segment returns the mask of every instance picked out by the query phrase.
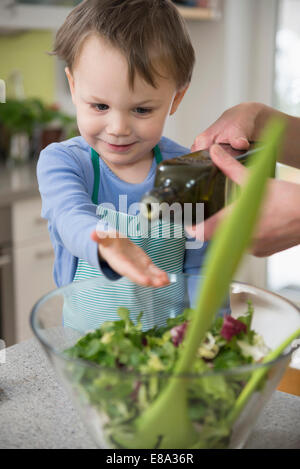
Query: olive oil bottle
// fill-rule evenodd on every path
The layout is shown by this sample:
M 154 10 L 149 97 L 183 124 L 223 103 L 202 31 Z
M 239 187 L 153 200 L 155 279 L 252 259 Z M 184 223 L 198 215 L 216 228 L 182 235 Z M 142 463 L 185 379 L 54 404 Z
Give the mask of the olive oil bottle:
M 164 161 L 158 165 L 153 189 L 147 193 L 142 197 L 140 210 L 142 215 L 149 220 L 153 221 L 158 218 L 164 218 L 164 210 L 163 206 L 175 206 L 179 204 L 183 214 L 187 203 L 191 207 L 192 223 L 196 222 L 196 209 L 202 202 L 204 205 L 204 219 L 208 218 L 224 207 L 226 203 L 234 185 L 213 163 L 208 150 L 202 150 Z M 234 150 L 229 144 L 221 144 L 225 150 L 239 161 L 245 163 L 250 155 L 254 153 L 254 144 L 251 144 L 249 150 L 245 151 Z

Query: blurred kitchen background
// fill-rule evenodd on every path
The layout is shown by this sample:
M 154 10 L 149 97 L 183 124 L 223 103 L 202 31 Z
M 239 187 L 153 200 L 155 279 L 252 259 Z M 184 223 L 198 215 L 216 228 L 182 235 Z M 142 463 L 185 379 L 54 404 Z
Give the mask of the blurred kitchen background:
M 22 0 L 0 0 L 0 78 L 6 83 L 6 104 L 0 104 L 0 336 L 8 345 L 30 338 L 29 314 L 33 305 L 42 295 L 55 287 L 52 278 L 53 255 L 45 221 L 40 218 L 41 207 L 35 173 L 36 163 L 40 150 L 50 143 L 77 135 L 77 129 L 63 65 L 58 59 L 47 54 L 52 48 L 55 33 L 72 7 L 80 1 Z M 300 117 L 300 0 L 190 0 L 176 2 L 185 19 L 196 51 L 197 62 L 191 86 L 177 113 L 168 122 L 165 135 L 189 147 L 196 136 L 216 119 L 226 108 L 243 101 L 259 101 Z M 281 293 L 300 304 L 300 245 L 264 260 L 247 255 L 235 278 Z M 278 165 L 277 177 L 300 182 L 299 170 Z

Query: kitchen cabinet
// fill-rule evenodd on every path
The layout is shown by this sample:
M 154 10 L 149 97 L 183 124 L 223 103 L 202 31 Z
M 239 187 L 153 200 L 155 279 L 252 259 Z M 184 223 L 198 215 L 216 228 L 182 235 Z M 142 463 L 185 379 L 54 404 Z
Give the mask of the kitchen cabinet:
M 31 309 L 35 303 L 41 296 L 55 287 L 52 277 L 52 272 L 54 259 L 54 255 L 47 228 L 47 222 L 40 217 L 41 209 L 41 202 L 39 197 L 15 203 L 12 208 L 13 240 L 13 260 L 14 282 L 15 308 L 15 329 L 16 343 L 31 338 L 32 334 L 29 322 L 29 317 Z
M 0 336 L 5 342 L 7 346 L 29 339 L 33 336 L 29 320 L 32 307 L 41 296 L 55 288 L 52 275 L 54 255 L 47 228 L 47 222 L 41 218 L 41 201 L 38 194 L 29 198 L 14 201 L 11 205 L 1 208 L 2 221 L 8 233 L 2 235 L 2 245 L 0 240 L 0 259 L 4 259 L 4 266 L 0 266 L 1 306 L 1 331 Z
M 178 6 L 178 9 L 181 15 L 187 20 L 210 21 L 219 19 L 221 16 L 220 10 L 218 6 L 214 7 L 208 7 L 204 8 L 196 7 L 190 7 Z

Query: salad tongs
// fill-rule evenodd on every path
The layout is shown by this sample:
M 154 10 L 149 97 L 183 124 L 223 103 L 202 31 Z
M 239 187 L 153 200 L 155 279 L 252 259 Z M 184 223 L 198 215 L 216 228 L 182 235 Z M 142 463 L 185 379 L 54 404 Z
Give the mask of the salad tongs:
M 190 370 L 196 355 L 197 350 L 214 319 L 215 315 L 225 298 L 231 281 L 244 252 L 249 246 L 265 191 L 268 178 L 274 173 L 276 158 L 284 130 L 284 125 L 282 121 L 274 120 L 265 130 L 263 138 L 264 145 L 252 158 L 254 162 L 251 166 L 249 178 L 231 212 L 222 222 L 218 228 L 209 248 L 201 285 L 198 289 L 198 294 L 194 313 L 189 324 L 181 355 L 177 363 L 173 376 L 157 398 L 149 407 L 134 423 L 135 432 L 131 435 L 118 432 L 113 436 L 119 447 L 130 448 L 186 448 L 197 447 L 197 442 L 199 438 L 188 415 L 187 390 L 187 379 L 183 378 Z

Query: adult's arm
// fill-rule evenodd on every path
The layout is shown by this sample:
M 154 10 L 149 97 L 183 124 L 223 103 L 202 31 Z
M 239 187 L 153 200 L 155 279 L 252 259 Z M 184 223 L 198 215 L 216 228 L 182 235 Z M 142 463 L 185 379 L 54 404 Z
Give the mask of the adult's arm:
M 262 257 L 267 256 L 294 246 L 300 244 L 300 184 L 293 183 L 279 180 L 270 180 L 268 186 L 260 217 L 252 244 L 251 251 L 255 256 Z M 212 145 L 210 149 L 211 156 L 215 164 L 223 171 L 226 176 L 239 185 L 243 185 L 247 177 L 248 170 L 233 158 L 219 145 Z M 204 240 L 210 239 L 219 223 L 231 209 L 230 205 L 208 219 L 204 222 Z M 188 229 L 190 234 L 201 239 L 203 231 L 203 226 L 200 224 Z

